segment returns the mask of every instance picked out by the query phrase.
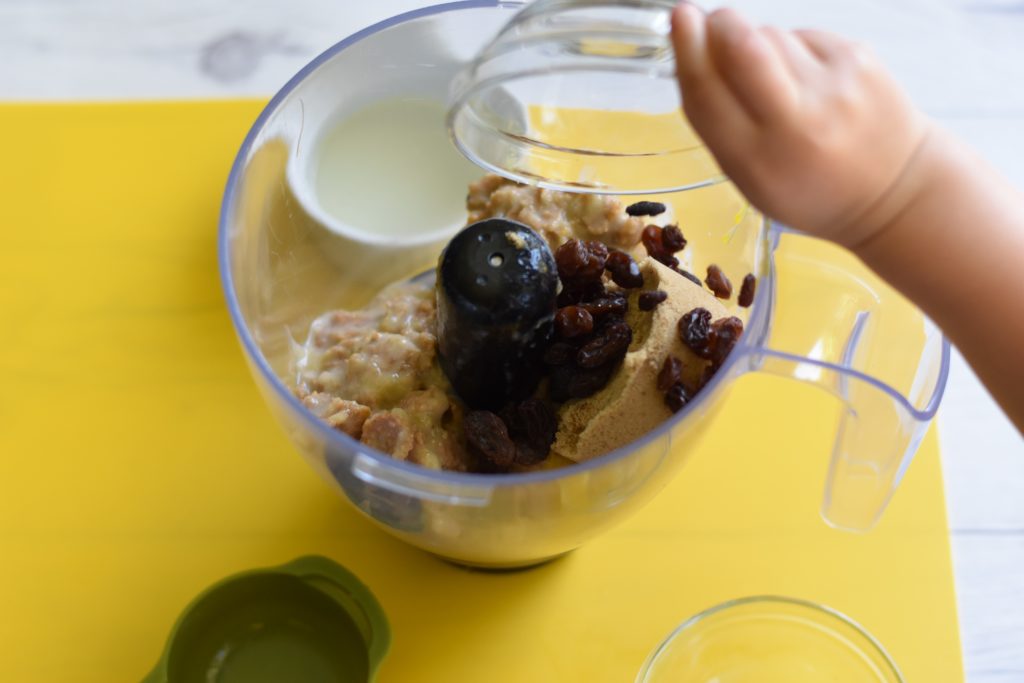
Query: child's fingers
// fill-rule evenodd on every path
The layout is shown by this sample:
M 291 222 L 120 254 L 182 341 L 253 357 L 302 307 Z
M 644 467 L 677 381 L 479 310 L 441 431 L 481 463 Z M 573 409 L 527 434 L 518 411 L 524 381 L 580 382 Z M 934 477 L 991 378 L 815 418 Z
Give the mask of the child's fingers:
M 705 19 L 703 12 L 693 4 L 684 1 L 677 5 L 672 14 L 672 39 L 676 58 L 677 76 L 684 89 L 707 77 L 711 68 L 708 60 L 706 40 Z
M 684 108 L 690 121 L 704 138 L 714 138 L 721 130 L 736 135 L 750 127 L 749 118 L 721 78 L 711 62 L 707 49 L 705 16 L 697 7 L 685 2 L 677 6 L 672 16 L 672 38 L 677 64 L 677 75 L 681 88 Z
M 820 71 L 821 67 L 820 60 L 802 40 L 791 32 L 772 26 L 766 26 L 761 29 L 762 34 L 772 43 L 776 50 L 780 54 L 794 76 L 799 80 L 804 80 Z
M 733 119 L 742 114 L 742 110 L 710 61 L 707 49 L 705 16 L 699 8 L 686 1 L 677 6 L 672 17 L 672 40 L 676 56 L 677 74 L 686 110 L 691 119 L 700 118 L 706 112 L 711 112 L 711 116 L 720 119 Z M 728 109 L 734 109 L 736 114 L 729 114 Z
M 796 98 L 796 84 L 782 57 L 770 41 L 752 26 L 738 13 L 729 9 L 720 9 L 710 14 L 707 20 L 707 42 L 711 59 L 722 79 L 728 83 L 732 92 L 754 119 L 768 121 L 787 115 L 793 108 Z
M 827 63 L 834 63 L 844 58 L 849 53 L 852 44 L 848 41 L 835 34 L 826 31 L 814 29 L 800 29 L 792 32 L 820 61 Z

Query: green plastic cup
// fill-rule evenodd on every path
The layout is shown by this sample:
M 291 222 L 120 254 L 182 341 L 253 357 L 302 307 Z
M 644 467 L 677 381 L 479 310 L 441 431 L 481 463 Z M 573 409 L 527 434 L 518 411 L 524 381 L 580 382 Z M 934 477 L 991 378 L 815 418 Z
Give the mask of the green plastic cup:
M 390 631 L 384 612 L 368 588 L 347 570 L 325 557 L 307 556 L 281 566 L 248 571 L 223 579 L 199 595 L 186 607 L 172 629 L 159 662 L 142 683 L 279 683 L 283 681 L 302 681 L 306 683 L 372 683 L 390 644 Z

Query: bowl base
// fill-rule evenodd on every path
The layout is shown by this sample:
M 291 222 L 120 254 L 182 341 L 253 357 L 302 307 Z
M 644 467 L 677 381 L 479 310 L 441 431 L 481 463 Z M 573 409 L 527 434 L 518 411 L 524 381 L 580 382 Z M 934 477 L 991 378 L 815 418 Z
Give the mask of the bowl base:
M 446 563 L 468 571 L 492 573 L 508 573 L 529 570 L 551 563 L 570 554 L 574 550 L 570 550 L 559 554 L 537 560 L 533 560 L 523 563 L 496 564 L 476 563 L 459 560 L 434 554 L 434 556 Z

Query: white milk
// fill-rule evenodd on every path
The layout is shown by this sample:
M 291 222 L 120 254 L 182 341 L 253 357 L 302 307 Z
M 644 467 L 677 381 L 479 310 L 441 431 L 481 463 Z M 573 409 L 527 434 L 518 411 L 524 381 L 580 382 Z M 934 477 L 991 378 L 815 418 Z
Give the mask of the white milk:
M 322 210 L 337 221 L 361 232 L 387 236 L 405 237 L 463 226 L 466 217 L 465 200 L 468 184 L 482 175 L 483 171 L 463 157 L 450 142 L 444 123 L 445 110 L 441 103 L 432 100 L 401 98 L 377 102 L 338 121 L 326 130 L 320 139 L 313 165 L 316 199 Z

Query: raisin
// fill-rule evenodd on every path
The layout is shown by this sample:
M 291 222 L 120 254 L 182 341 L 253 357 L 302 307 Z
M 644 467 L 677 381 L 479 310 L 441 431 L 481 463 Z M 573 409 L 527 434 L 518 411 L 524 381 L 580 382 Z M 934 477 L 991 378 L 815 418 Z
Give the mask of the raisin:
M 699 356 L 706 357 L 709 345 L 711 314 L 706 308 L 698 307 L 683 315 L 678 322 L 678 330 L 681 341 L 695 353 Z
M 566 363 L 553 366 L 549 370 L 548 397 L 553 401 L 557 403 L 563 402 L 571 398 L 569 391 L 569 384 L 577 370 L 574 363 Z
M 679 265 L 679 260 L 674 256 L 667 252 L 661 252 L 663 253 L 652 255 L 654 259 L 671 269 L 676 269 Z
M 550 452 L 550 444 L 543 448 L 535 446 L 529 442 L 524 441 L 520 443 L 516 443 L 515 463 L 523 466 L 531 466 L 536 465 L 544 461 Z
M 580 269 L 585 266 L 587 259 L 587 251 L 583 243 L 578 240 L 570 239 L 565 242 L 558 247 L 555 253 L 556 264 L 560 277 L 564 279 L 570 279 L 574 277 Z
M 572 283 L 564 285 L 556 300 L 556 304 L 560 307 L 578 304 L 582 302 L 591 301 L 604 295 L 606 290 L 601 279 L 580 284 Z
M 507 428 L 510 437 L 514 442 L 517 437 L 521 438 L 526 430 L 519 412 L 520 408 L 525 401 L 518 403 L 508 403 L 498 414 Z M 529 400 L 539 400 L 537 399 L 526 399 Z
M 717 372 L 720 366 L 716 364 L 709 364 L 704 369 L 700 379 L 699 388 L 702 388 L 708 384 Z
M 588 397 L 604 388 L 609 382 L 616 367 L 614 364 L 608 364 L 600 367 L 584 369 L 576 368 L 568 384 L 568 397 L 579 399 Z
M 588 274 L 597 280 L 602 275 L 609 255 L 609 248 L 604 244 L 597 241 L 588 241 L 584 243 L 588 251 L 589 263 Z
M 566 364 L 574 359 L 577 349 L 572 345 L 562 342 L 554 342 L 545 352 L 543 358 L 544 363 L 551 366 L 557 366 Z
M 712 264 L 708 266 L 707 275 L 705 282 L 717 298 L 727 299 L 732 295 L 732 285 L 719 266 Z
M 667 299 L 668 293 L 662 290 L 650 290 L 641 292 L 638 298 L 638 306 L 641 311 L 651 311 Z
M 650 257 L 671 268 L 677 267 L 679 263 L 678 259 L 665 247 L 663 239 L 663 229 L 656 225 L 649 225 L 641 232 L 641 240 Z
M 691 394 L 682 383 L 675 383 L 666 391 L 664 399 L 667 407 L 674 413 L 682 409 L 692 398 Z
M 613 282 L 623 288 L 638 288 L 643 286 L 643 278 L 638 266 L 631 256 L 621 251 L 612 251 L 609 255 L 605 266 L 612 278 Z
M 596 337 L 581 347 L 576 356 L 576 364 L 583 368 L 593 368 L 613 363 L 621 359 L 625 354 L 632 340 L 632 331 L 628 324 L 623 321 L 616 321 L 601 330 Z
M 573 239 L 562 244 L 555 252 L 555 258 L 559 274 L 566 286 L 577 284 L 581 285 L 591 281 L 599 280 L 603 273 L 608 255 L 608 249 L 604 244 L 594 241 L 583 242 Z
M 708 346 L 709 352 L 708 356 L 714 364 L 721 365 L 735 346 L 743 332 L 743 321 L 737 317 L 733 316 L 713 322 L 710 328 L 710 342 Z
M 703 289 L 703 284 L 698 277 L 688 271 L 677 267 L 672 269 L 673 270 Z
M 552 401 L 563 402 L 568 400 L 585 398 L 599 391 L 606 386 L 616 368 L 612 363 L 598 368 L 579 368 L 573 365 L 563 365 L 552 368 L 550 375 L 549 394 Z
M 591 301 L 582 302 L 578 305 L 588 312 L 594 317 L 601 317 L 605 316 L 620 317 L 624 316 L 628 310 L 628 299 L 623 293 L 613 292 L 604 295 Z
M 666 206 L 662 203 L 650 201 L 639 201 L 626 207 L 625 211 L 630 216 L 656 216 L 665 212 Z
M 662 239 L 662 229 L 656 225 L 647 225 L 641 233 L 641 241 L 650 256 L 656 251 L 664 251 L 664 247 Z
M 680 230 L 677 225 L 668 225 L 663 228 L 661 237 L 664 248 L 671 253 L 679 252 L 685 248 L 687 241 Z
M 536 398 L 531 398 L 519 403 L 507 406 L 501 416 L 508 427 L 509 434 L 515 445 L 515 463 L 528 466 L 536 464 L 544 460 L 549 453 L 557 431 L 557 419 L 554 413 L 546 403 Z
M 562 338 L 570 338 L 590 333 L 593 329 L 594 323 L 592 315 L 584 308 L 577 306 L 567 306 L 558 310 L 554 319 L 555 332 Z
M 675 270 L 679 265 L 679 260 L 674 256 L 666 252 L 658 255 L 654 255 L 653 258 L 670 269 Z
M 668 355 L 657 378 L 657 387 L 659 391 L 666 392 L 674 385 L 682 381 L 683 362 L 675 356 Z
M 506 469 L 513 464 L 516 452 L 515 445 L 509 435 L 506 425 L 499 416 L 492 412 L 486 411 L 471 411 L 464 417 L 464 427 L 467 441 L 470 451 L 478 457 L 484 466 L 501 470 Z
M 743 279 L 740 292 L 737 301 L 739 306 L 744 307 L 749 307 L 753 302 L 756 290 L 756 277 L 752 274 L 747 274 Z

